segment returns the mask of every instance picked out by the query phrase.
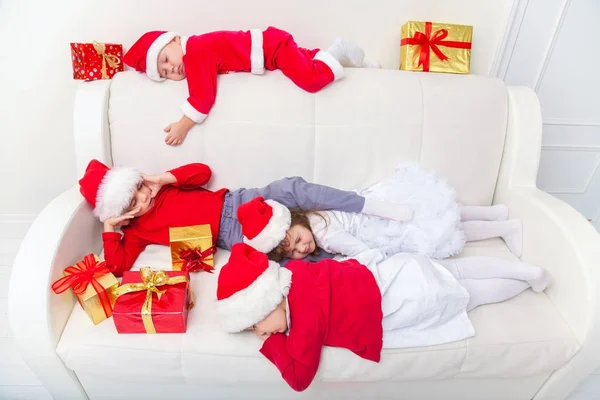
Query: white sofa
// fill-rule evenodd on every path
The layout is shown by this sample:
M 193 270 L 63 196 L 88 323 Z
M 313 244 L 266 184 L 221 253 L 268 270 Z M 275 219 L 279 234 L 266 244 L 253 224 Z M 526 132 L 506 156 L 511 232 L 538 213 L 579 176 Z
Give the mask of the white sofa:
M 445 174 L 456 188 L 460 201 L 473 205 L 508 204 L 512 218 L 521 218 L 524 227 L 523 260 L 545 266 L 556 279 L 544 294 L 527 291 L 508 302 L 481 307 L 469 313 L 477 331 L 475 338 L 440 346 L 384 351 L 380 364 L 368 362 L 343 349 L 325 348 L 316 379 L 308 390 L 299 394 L 288 388 L 273 365 L 259 354 L 260 340 L 250 333 L 230 335 L 220 331 L 213 304 L 218 271 L 229 256 L 223 249 L 216 256 L 217 274 L 193 274 L 192 282 L 198 303 L 190 312 L 187 334 L 166 335 L 117 335 L 111 318 L 94 327 L 70 294 L 54 295 L 49 288 L 64 268 L 91 252 L 101 253 L 101 227 L 75 186 L 49 204 L 33 224 L 15 260 L 9 294 L 10 324 L 24 359 L 56 399 L 284 399 L 289 398 L 326 399 L 373 398 L 414 399 L 562 399 L 600 363 L 599 285 L 600 236 L 580 214 L 564 203 L 538 190 L 535 185 L 541 145 L 541 116 L 536 94 L 526 88 L 506 87 L 502 81 L 483 77 L 414 73 L 391 70 L 347 70 L 346 78 L 313 95 L 299 90 L 278 71 L 259 76 L 232 74 L 220 77 L 217 102 L 206 121 L 192 130 L 182 147 L 166 147 L 162 128 L 180 117 L 179 106 L 186 96 L 186 82 L 154 83 L 134 72 L 119 73 L 114 80 L 80 84 L 75 102 L 74 128 L 79 176 L 92 157 L 110 164 L 135 166 L 150 174 L 190 162 L 204 162 L 214 169 L 209 188 L 261 186 L 284 176 L 300 175 L 311 181 L 348 189 L 364 187 L 387 175 L 400 160 L 416 160 Z M 461 255 L 481 255 L 514 258 L 500 239 L 469 244 Z M 170 268 L 168 249 L 163 246 L 149 246 L 134 267 Z

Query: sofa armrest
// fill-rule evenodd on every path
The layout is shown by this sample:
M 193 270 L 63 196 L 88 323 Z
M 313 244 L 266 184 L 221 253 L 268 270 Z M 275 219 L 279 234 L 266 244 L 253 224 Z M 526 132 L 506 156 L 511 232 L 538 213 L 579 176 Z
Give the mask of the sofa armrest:
M 59 295 L 54 294 L 51 289 L 52 282 L 60 277 L 64 268 L 75 263 L 91 252 L 98 253 L 102 247 L 101 235 L 102 225 L 93 214 L 91 208 L 79 193 L 78 187 L 74 187 L 59 196 L 43 209 L 30 228 L 21 245 L 16 257 L 9 285 L 9 322 L 21 354 L 36 375 L 52 395 L 58 399 L 76 399 L 87 398 L 75 374 L 64 365 L 56 352 L 57 344 L 73 308 L 75 300 L 70 291 Z
M 579 341 L 581 349 L 566 366 L 554 372 L 534 399 L 564 399 L 584 379 L 600 366 L 600 300 L 598 296 L 600 288 L 600 235 L 592 225 L 580 213 L 564 202 L 536 188 L 510 188 L 497 197 L 498 202 L 509 205 L 511 217 L 519 219 L 523 222 L 523 247 L 522 260 L 545 267 L 552 275 L 554 279 L 545 292 Z
M 74 101 L 73 126 L 77 176 L 83 176 L 90 159 L 97 159 L 107 165 L 112 165 L 112 159 L 110 143 L 110 134 L 108 117 L 109 97 L 112 80 L 105 79 L 96 81 L 82 82 L 78 85 Z
M 542 140 L 542 122 L 540 106 L 536 94 L 530 89 L 523 87 L 508 87 L 509 110 L 507 132 L 501 167 L 494 197 L 494 204 L 508 204 L 511 218 L 520 219 L 523 224 L 523 247 L 522 260 L 545 267 L 553 276 L 553 281 L 545 292 L 579 341 L 581 349 L 566 365 L 553 373 L 536 395 L 534 399 L 564 399 L 584 379 L 600 365 L 600 301 L 598 297 L 600 286 L 600 235 L 582 215 L 566 203 L 536 188 Z

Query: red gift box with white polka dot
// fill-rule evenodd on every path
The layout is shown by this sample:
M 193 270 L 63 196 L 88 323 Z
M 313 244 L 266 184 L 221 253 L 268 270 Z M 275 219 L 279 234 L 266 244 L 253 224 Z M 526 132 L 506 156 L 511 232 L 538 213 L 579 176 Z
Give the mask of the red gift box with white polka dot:
M 123 46 L 119 44 L 99 43 L 96 42 L 92 43 L 70 43 L 72 59 L 73 74 L 73 78 L 77 80 L 87 80 L 110 79 L 118 72 L 123 71 L 123 65 L 122 61 L 123 51 Z

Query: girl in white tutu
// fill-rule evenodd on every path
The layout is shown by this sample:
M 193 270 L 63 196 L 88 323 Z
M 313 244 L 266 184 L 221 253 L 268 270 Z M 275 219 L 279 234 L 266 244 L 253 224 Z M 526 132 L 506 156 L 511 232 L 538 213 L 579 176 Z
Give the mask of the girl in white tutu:
M 279 262 L 282 258 L 301 259 L 321 249 L 333 254 L 353 256 L 369 249 L 381 249 L 387 257 L 400 252 L 426 255 L 435 259 L 444 259 L 460 253 L 466 242 L 501 237 L 513 254 L 520 258 L 522 242 L 522 228 L 520 220 L 508 220 L 508 209 L 505 205 L 485 206 L 462 206 L 457 203 L 454 189 L 438 173 L 428 171 L 416 163 L 401 163 L 392 176 L 366 189 L 357 192 L 364 197 L 409 206 L 413 213 L 412 218 L 406 222 L 388 220 L 367 214 L 335 211 L 302 211 L 292 210 L 290 229 L 276 248 L 268 252 L 271 258 Z

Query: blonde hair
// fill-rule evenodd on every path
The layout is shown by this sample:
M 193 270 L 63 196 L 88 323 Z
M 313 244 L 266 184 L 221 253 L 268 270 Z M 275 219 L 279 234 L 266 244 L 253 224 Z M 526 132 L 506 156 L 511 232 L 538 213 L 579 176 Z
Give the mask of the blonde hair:
M 327 223 L 324 216 L 317 212 L 290 208 L 291 220 L 290 228 L 299 225 L 309 230 L 314 239 L 314 234 L 312 230 L 308 216 L 310 214 L 315 214 L 320 216 Z M 268 258 L 274 261 L 279 262 L 285 258 L 285 249 L 289 244 L 288 234 L 272 251 L 267 254 Z M 320 248 L 315 245 L 315 249 L 310 255 L 318 255 L 320 252 Z

